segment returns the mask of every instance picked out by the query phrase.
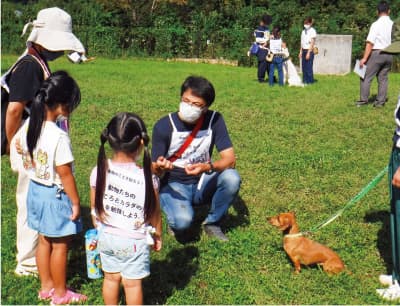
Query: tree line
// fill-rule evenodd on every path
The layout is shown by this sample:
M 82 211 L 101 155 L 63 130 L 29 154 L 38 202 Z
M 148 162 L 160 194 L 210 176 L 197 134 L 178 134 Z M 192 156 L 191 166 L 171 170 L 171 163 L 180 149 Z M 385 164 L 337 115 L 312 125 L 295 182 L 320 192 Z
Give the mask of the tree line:
M 279 0 L 113 0 L 74 0 L 70 1 L 54 0 L 40 0 L 38 1 L 2 1 L 2 23 L 1 36 L 3 53 L 22 53 L 26 37 L 20 37 L 24 23 L 35 19 L 38 11 L 46 7 L 58 6 L 72 15 L 74 32 L 81 40 L 90 55 L 113 57 L 130 56 L 150 56 L 166 58 L 179 57 L 220 58 L 236 60 L 243 65 L 251 65 L 252 61 L 246 57 L 246 53 L 253 39 L 253 30 L 258 24 L 261 15 L 268 14 L 272 16 L 272 26 L 280 26 L 282 35 L 293 55 L 298 53 L 300 36 L 303 26 L 303 21 L 306 16 L 312 16 L 315 21 L 314 25 L 318 33 L 353 35 L 352 59 L 362 57 L 366 37 L 371 23 L 377 18 L 376 11 L 377 0 Z M 400 0 L 391 0 L 390 4 L 392 20 L 400 14 Z M 297 61 L 296 56 L 292 58 Z

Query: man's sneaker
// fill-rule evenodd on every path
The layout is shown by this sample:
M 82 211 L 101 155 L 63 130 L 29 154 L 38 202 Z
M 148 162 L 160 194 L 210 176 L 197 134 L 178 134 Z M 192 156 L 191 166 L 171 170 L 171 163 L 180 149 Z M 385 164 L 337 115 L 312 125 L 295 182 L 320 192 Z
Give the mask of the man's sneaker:
M 400 287 L 398 283 L 394 283 L 396 284 L 389 286 L 389 288 L 385 289 L 376 289 L 376 292 L 384 299 L 392 301 L 399 300 L 400 300 Z
M 219 240 L 222 241 L 227 241 L 229 240 L 224 234 L 219 226 L 210 224 L 205 224 L 203 227 L 206 234 L 210 237 L 214 237 Z
M 393 285 L 393 280 L 392 275 L 382 274 L 379 276 L 379 280 L 382 285 Z M 397 280 L 395 280 L 395 283 L 397 283 Z
M 385 102 L 381 102 L 375 101 L 373 104 L 374 107 L 382 107 L 386 105 L 384 104 L 388 101 L 387 100 L 386 98 Z
M 14 273 L 19 276 L 34 276 L 36 277 L 38 275 L 38 271 L 36 266 L 27 266 L 17 265 L 16 269 L 15 269 Z
M 368 105 L 369 102 L 367 101 L 360 101 L 362 100 L 356 102 L 356 106 L 359 107 L 363 106 Z

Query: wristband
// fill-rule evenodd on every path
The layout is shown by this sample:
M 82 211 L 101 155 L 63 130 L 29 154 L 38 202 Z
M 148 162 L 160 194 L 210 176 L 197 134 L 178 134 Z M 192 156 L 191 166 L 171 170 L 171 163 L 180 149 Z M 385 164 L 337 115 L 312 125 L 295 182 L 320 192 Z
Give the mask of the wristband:
M 209 170 L 205 173 L 209 174 L 213 173 L 215 170 L 215 169 L 212 162 L 210 160 L 209 164 L 210 166 L 210 170 Z

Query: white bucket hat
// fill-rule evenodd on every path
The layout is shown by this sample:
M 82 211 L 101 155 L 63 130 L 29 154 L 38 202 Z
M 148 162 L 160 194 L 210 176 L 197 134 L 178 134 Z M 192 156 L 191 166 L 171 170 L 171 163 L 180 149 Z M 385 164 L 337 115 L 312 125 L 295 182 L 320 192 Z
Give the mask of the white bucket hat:
M 55 7 L 44 9 L 38 12 L 37 19 L 32 22 L 27 23 L 24 27 L 22 36 L 24 35 L 28 27 L 32 24 L 33 28 L 26 42 L 33 42 L 41 46 L 50 51 L 64 51 L 69 50 L 81 53 L 85 53 L 85 50 L 82 44 L 76 36 L 72 32 L 72 19 L 70 15 L 60 8 Z

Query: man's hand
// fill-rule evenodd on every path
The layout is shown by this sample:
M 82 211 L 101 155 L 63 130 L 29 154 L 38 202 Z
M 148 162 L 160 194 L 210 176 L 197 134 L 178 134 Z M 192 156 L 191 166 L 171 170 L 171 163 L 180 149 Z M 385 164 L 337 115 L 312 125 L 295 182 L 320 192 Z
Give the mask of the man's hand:
M 185 168 L 186 174 L 190 175 L 194 175 L 194 176 L 198 175 L 202 173 L 210 170 L 210 164 L 208 163 L 197 163 L 195 164 L 190 164 L 185 166 Z
M 164 171 L 168 171 L 173 169 L 174 167 L 171 161 L 162 156 L 161 156 L 157 158 L 156 162 L 153 162 L 153 173 L 158 174 L 156 175 L 161 175 Z
M 373 45 L 374 46 L 371 42 L 367 41 L 366 44 L 364 52 L 362 59 L 361 58 L 359 65 L 361 69 L 364 66 L 368 59 L 373 49 Z

